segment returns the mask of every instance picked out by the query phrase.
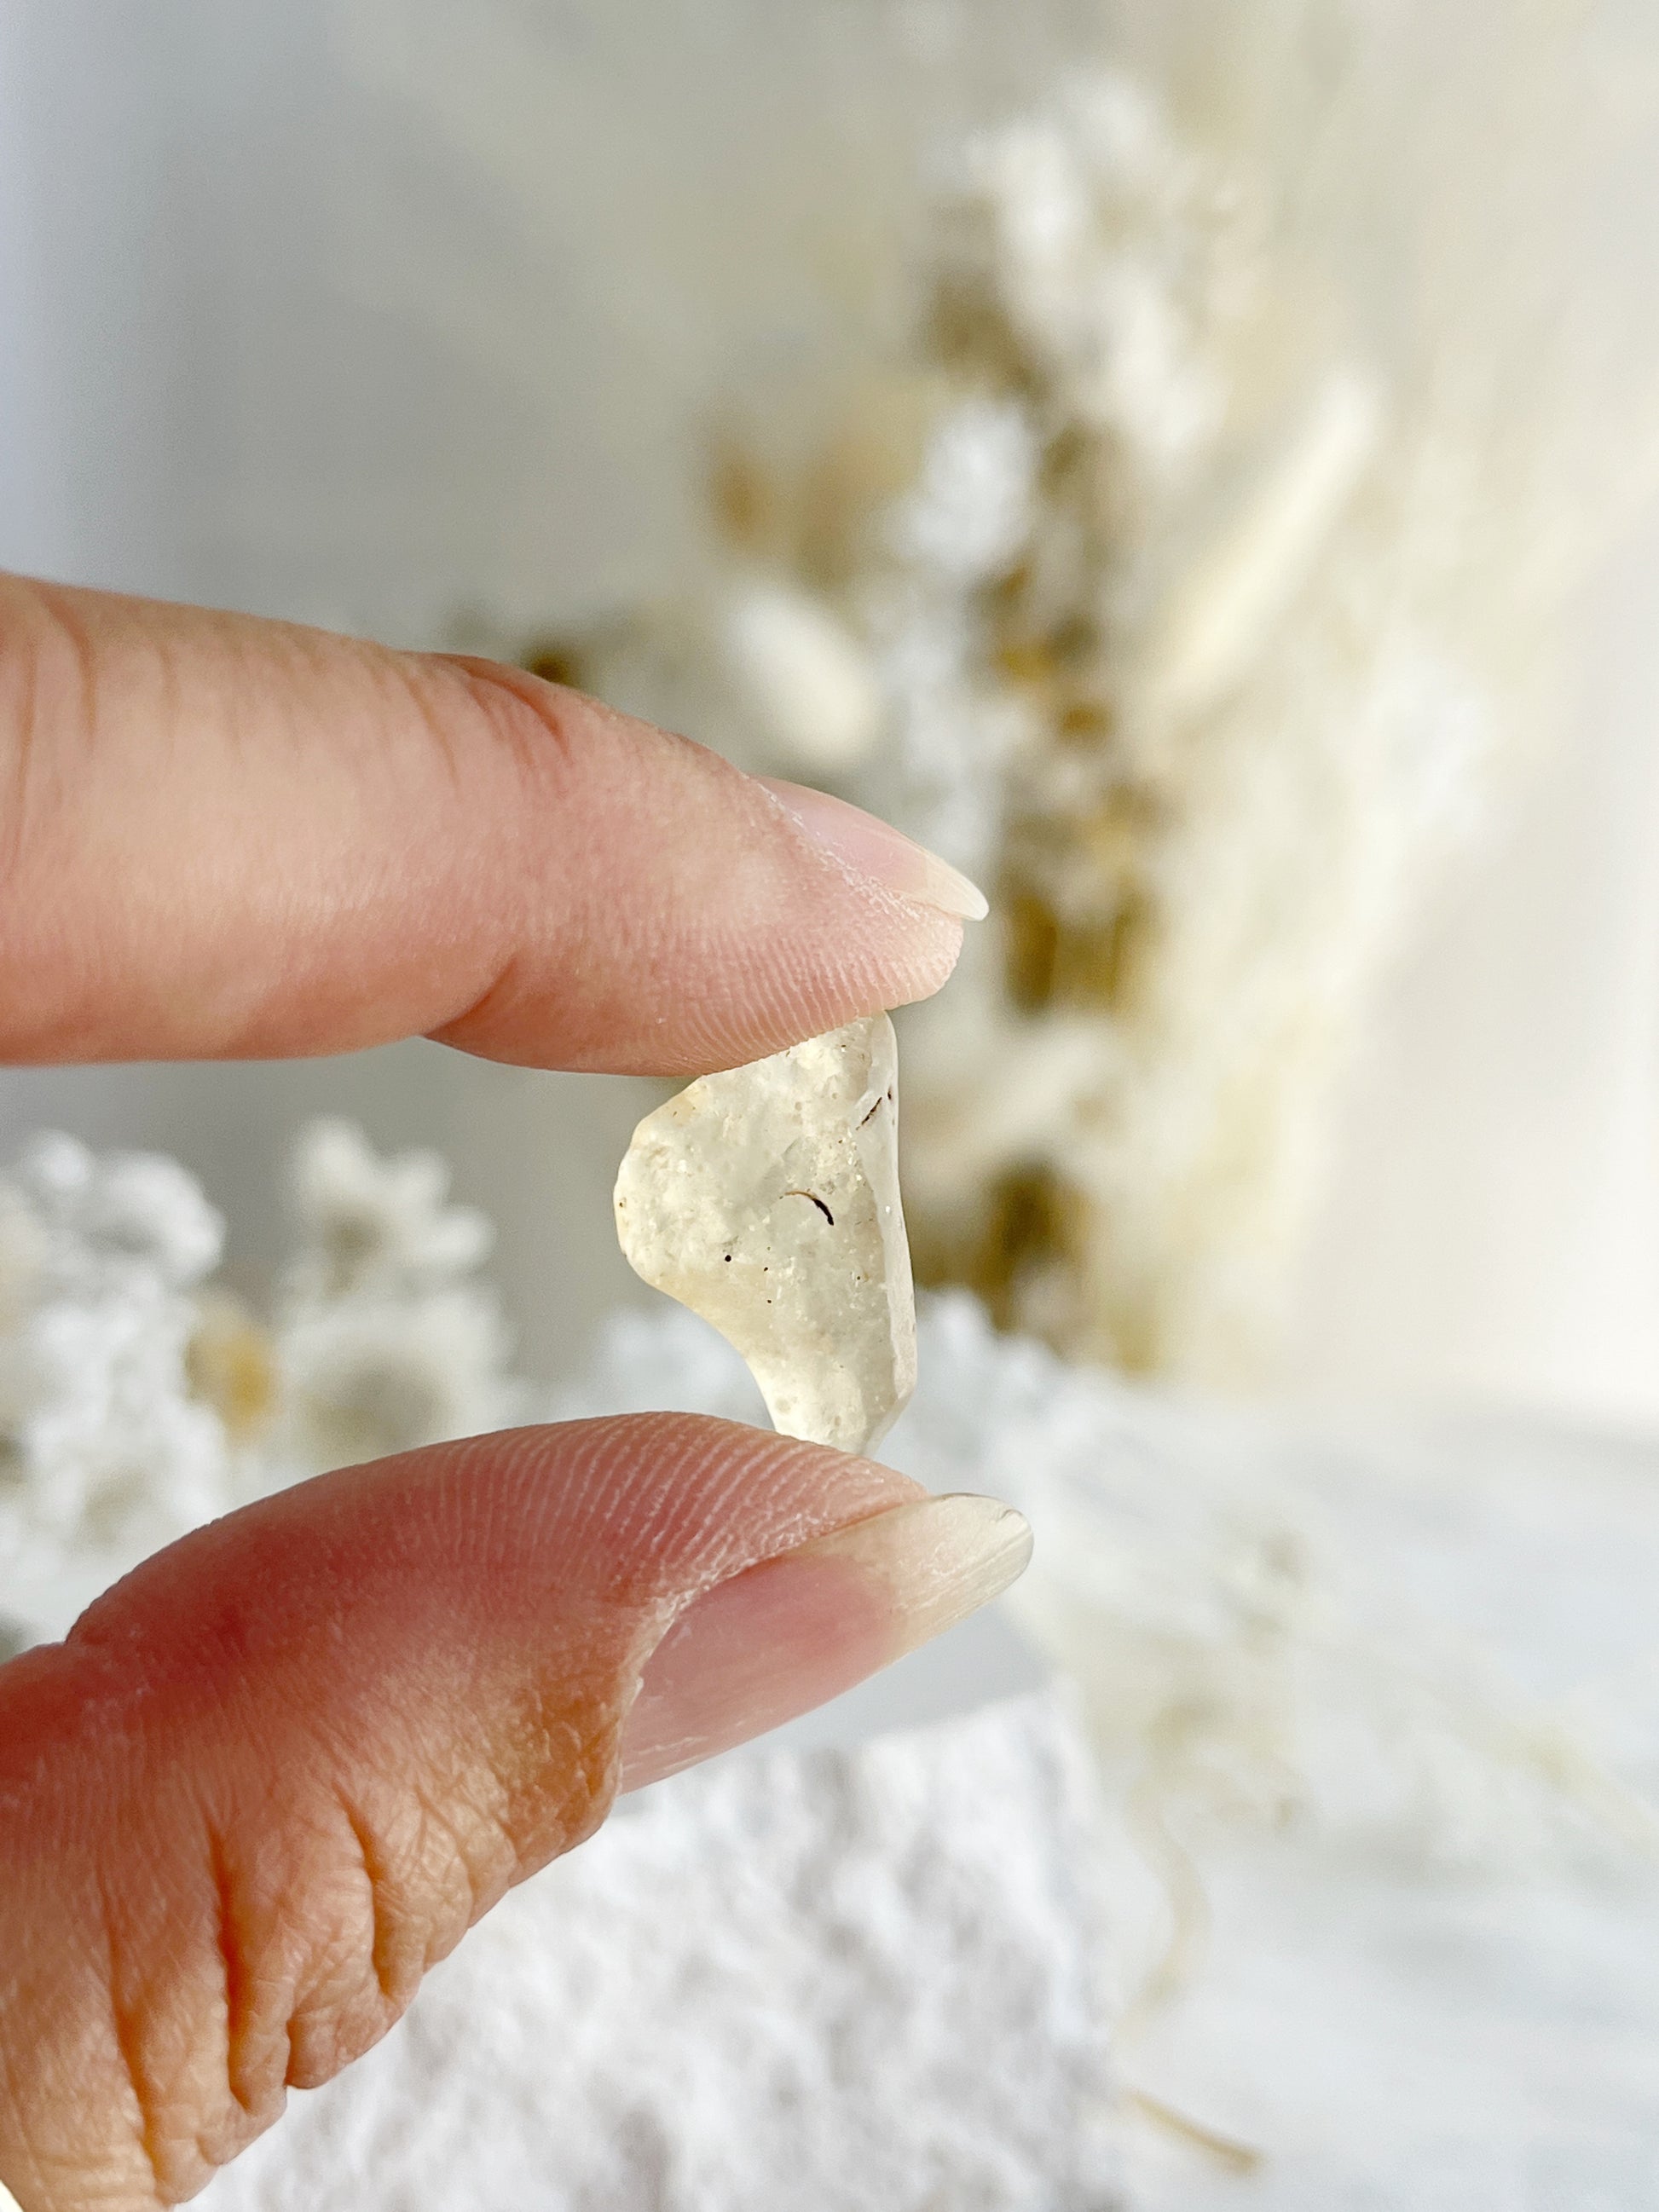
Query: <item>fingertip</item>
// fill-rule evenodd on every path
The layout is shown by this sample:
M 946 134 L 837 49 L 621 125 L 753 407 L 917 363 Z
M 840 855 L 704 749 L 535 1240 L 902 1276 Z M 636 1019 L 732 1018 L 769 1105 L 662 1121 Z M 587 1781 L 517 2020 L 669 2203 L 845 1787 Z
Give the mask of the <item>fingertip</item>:
M 896 1504 L 755 1566 L 713 1589 L 683 1614 L 650 1656 L 622 1739 L 622 1788 L 637 1789 L 740 1744 L 817 1707 L 950 1629 L 1006 1589 L 1024 1571 L 1031 1553 L 1030 1529 L 1018 1513 L 994 1500 L 970 1496 L 921 1497 Z
M 318 632 L 0 579 L 0 765 L 15 768 L 20 797 L 0 907 L 0 1056 L 13 1062 L 289 1057 L 355 1051 L 408 1036 L 434 1036 L 486 1057 L 528 1066 L 679 1075 L 733 1066 L 939 988 L 954 968 L 971 893 L 908 841 L 820 794 L 775 793 L 708 750 L 520 671 L 474 660 L 405 654 Z
M 495 886 L 502 939 L 520 939 L 550 879 L 544 828 L 579 817 L 584 825 L 581 871 L 559 880 L 568 913 L 556 971 L 518 945 L 486 992 L 431 1034 L 483 1056 L 544 1066 L 547 1036 L 560 1037 L 564 1067 L 679 1077 L 744 1064 L 850 1021 L 933 996 L 952 975 L 963 950 L 963 915 L 985 911 L 983 896 L 952 868 L 877 818 L 825 794 L 749 775 L 714 749 L 514 667 L 439 655 L 427 662 L 442 684 L 461 684 L 473 708 L 497 727 L 528 781 L 520 817 L 527 842 L 499 856 Z
M 959 921 L 980 921 L 989 915 L 989 902 L 977 885 L 951 863 L 874 815 L 820 789 L 769 778 L 757 779 L 802 831 L 853 875 L 869 878 L 902 900 L 932 908 Z

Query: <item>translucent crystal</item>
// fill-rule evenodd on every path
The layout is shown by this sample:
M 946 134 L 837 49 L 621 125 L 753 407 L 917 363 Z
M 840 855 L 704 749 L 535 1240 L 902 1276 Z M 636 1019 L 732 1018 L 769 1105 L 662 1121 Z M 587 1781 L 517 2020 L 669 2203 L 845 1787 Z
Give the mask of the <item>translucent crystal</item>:
M 701 1079 L 640 1124 L 621 1170 L 614 1199 L 621 1247 L 638 1274 L 710 1322 L 747 1360 L 780 1432 L 859 1453 L 879 1439 L 909 1399 L 916 1379 L 914 1289 L 896 1170 L 896 1037 L 885 1015 L 852 1024 L 752 1065 Z

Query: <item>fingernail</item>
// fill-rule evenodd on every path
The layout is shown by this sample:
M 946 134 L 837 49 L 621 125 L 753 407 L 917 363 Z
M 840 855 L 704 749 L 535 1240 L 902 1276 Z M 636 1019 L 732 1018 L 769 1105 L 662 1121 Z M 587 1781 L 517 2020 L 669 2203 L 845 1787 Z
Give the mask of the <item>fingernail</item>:
M 943 1632 L 1000 1594 L 1023 1572 L 1031 1553 L 1030 1531 L 1020 1514 L 994 1500 L 969 1496 L 921 1498 L 763 1563 L 704 1594 L 681 1616 L 650 1657 L 623 1733 L 622 1789 L 638 1789 L 743 1742 L 816 1707 Z
M 988 898 L 963 873 L 874 816 L 818 790 L 770 778 L 758 780 L 803 830 L 849 872 L 875 882 L 894 893 L 967 921 L 983 921 L 990 912 Z

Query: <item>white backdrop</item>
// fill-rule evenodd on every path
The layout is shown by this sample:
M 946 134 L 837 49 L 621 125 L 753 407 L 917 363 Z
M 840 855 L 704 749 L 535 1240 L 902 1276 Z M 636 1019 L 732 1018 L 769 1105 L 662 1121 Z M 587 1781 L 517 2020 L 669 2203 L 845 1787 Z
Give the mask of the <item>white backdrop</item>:
M 934 5 L 641 4 L 352 0 L 10 0 L 0 19 L 0 563 L 57 575 L 311 618 L 416 643 L 446 639 L 472 608 L 522 627 L 630 592 L 684 543 L 684 428 L 732 377 L 799 375 L 890 312 L 920 100 L 947 118 L 988 82 L 1012 94 L 1051 58 L 1036 30 L 1067 11 L 980 5 L 966 41 Z M 1396 978 L 1339 1139 L 1332 1191 L 1299 1303 L 1292 1379 L 1315 1392 L 1544 1400 L 1613 1419 L 1659 1420 L 1659 781 L 1656 537 L 1611 565 L 1587 611 L 1583 678 L 1567 740 L 1507 806 L 1480 860 L 1443 891 Z M 382 1141 L 436 1141 L 456 1157 L 461 1188 L 503 1222 L 502 1273 L 532 1370 L 553 1375 L 579 1359 L 594 1313 L 633 1287 L 610 1242 L 607 1182 L 639 1098 L 634 1089 L 489 1069 L 419 1048 L 295 1069 L 97 1071 L 0 1077 L 0 1146 L 48 1120 L 103 1140 L 165 1145 L 196 1166 L 237 1223 L 236 1267 L 254 1281 L 281 1244 L 273 1192 L 288 1133 L 319 1106 L 357 1113 Z

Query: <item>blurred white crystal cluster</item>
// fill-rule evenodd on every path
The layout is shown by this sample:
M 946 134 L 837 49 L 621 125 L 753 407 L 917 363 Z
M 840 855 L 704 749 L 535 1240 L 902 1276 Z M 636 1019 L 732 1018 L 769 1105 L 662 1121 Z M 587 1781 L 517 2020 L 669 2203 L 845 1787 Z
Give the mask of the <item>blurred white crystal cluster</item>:
M 64 1134 L 39 1138 L 0 1181 L 0 1615 L 13 1638 L 60 1632 L 80 1604 L 147 1553 L 242 1501 L 331 1467 L 504 1425 L 516 1417 L 527 1394 L 507 1375 L 507 1338 L 495 1295 L 476 1278 L 494 1236 L 483 1214 L 447 1204 L 448 1170 L 434 1153 L 380 1158 L 352 1126 L 324 1121 L 307 1131 L 297 1148 L 292 1188 L 298 1247 L 270 1317 L 263 1321 L 216 1285 L 226 1227 L 187 1171 L 165 1157 L 92 1152 Z
M 1143 74 L 1063 75 L 1046 103 L 960 140 L 943 159 L 915 264 L 911 342 L 821 399 L 810 422 L 748 407 L 711 472 L 712 548 L 660 602 L 570 636 L 544 665 L 766 767 L 827 784 L 900 821 L 993 888 L 999 910 L 947 995 L 908 1023 L 907 1194 L 923 1279 L 975 1288 L 1001 1323 L 1119 1367 L 1231 1386 L 1265 1370 L 1319 1176 L 1331 1103 L 1375 986 L 1440 855 L 1480 818 L 1498 757 L 1517 757 L 1543 728 L 1573 587 L 1596 549 L 1652 486 L 1658 427 L 1632 260 L 1608 272 L 1585 245 L 1654 94 L 1597 10 L 1529 3 L 1446 29 L 1435 10 L 1323 7 L 1169 9 L 1194 34 L 1141 37 Z
M 507 1375 L 509 1340 L 496 1297 L 477 1277 L 494 1243 L 494 1225 L 481 1211 L 448 1203 L 450 1170 L 436 1152 L 418 1150 L 381 1159 L 351 1124 L 322 1121 L 307 1131 L 297 1152 L 292 1187 L 301 1239 L 272 1325 L 277 1401 L 273 1450 L 277 1461 L 306 1473 L 507 1425 L 526 1410 L 530 1395 Z
M 185 1368 L 200 1310 L 198 1288 L 220 1261 L 224 1225 L 187 1173 L 167 1158 L 133 1155 L 99 1160 L 69 1137 L 45 1136 L 33 1145 L 0 1185 L 0 1377 L 4 1461 L 0 1486 L 0 1555 L 12 1571 L 78 1544 L 149 1550 L 222 1510 L 229 1494 L 230 1453 L 220 1415 L 191 1395 Z

